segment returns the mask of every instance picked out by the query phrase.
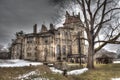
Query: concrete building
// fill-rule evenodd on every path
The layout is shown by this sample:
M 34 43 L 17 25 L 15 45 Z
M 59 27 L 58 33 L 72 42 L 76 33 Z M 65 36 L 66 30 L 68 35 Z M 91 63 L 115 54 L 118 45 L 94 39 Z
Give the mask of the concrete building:
M 80 14 L 78 12 L 78 15 L 70 15 L 67 11 L 65 17 L 65 23 L 64 21 L 63 26 L 56 29 L 54 25 L 52 24 L 49 25 L 50 29 L 48 30 L 46 26 L 43 24 L 40 32 L 37 32 L 37 25 L 36 23 L 33 27 L 33 32 L 28 34 L 24 34 L 22 31 L 17 33 L 16 36 L 16 38 L 13 42 L 11 46 L 11 57 L 15 59 L 18 58 L 31 60 L 40 61 L 52 61 L 63 60 L 61 59 L 66 58 L 67 61 L 70 55 L 76 54 L 75 55 L 80 53 L 80 51 L 83 55 L 85 51 L 85 41 L 83 39 L 79 39 L 79 37 L 82 38 L 84 37 L 84 30 L 82 22 L 80 18 Z M 79 40 L 81 45 L 79 47 Z M 81 49 L 78 48 L 81 47 Z M 79 36 L 78 34 L 79 32 Z

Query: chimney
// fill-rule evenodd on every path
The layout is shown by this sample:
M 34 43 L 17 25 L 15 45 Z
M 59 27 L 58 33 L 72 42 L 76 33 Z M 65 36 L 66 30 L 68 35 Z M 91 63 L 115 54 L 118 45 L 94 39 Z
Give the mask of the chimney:
M 37 25 L 36 23 L 33 27 L 33 33 L 36 34 L 37 32 Z
M 41 32 L 47 32 L 47 27 L 43 24 L 42 23 Z
M 66 12 L 66 17 L 67 19 L 70 15 L 67 10 Z
M 80 19 L 80 12 L 78 12 L 78 16 Z
M 50 30 L 54 30 L 54 26 L 51 22 L 50 25 Z
M 75 12 L 72 12 L 73 16 L 75 16 L 74 13 Z

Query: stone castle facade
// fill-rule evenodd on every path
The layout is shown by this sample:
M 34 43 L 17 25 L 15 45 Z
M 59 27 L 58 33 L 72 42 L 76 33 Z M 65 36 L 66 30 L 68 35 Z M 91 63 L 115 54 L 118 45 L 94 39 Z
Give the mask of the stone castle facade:
M 78 55 L 79 54 L 79 50 L 82 50 L 80 51 L 83 55 L 85 52 L 85 41 L 82 39 L 78 40 L 80 39 L 77 38 L 82 37 L 80 38 L 84 37 L 84 30 L 82 22 L 80 18 L 80 14 L 76 15 L 70 15 L 67 11 L 65 17 L 65 23 L 64 21 L 63 27 L 58 27 L 57 30 L 53 24 L 50 24 L 50 29 L 48 30 L 46 26 L 43 24 L 40 32 L 37 32 L 37 25 L 36 23 L 33 27 L 33 32 L 28 34 L 24 34 L 23 31 L 19 32 L 16 33 L 16 39 L 14 39 L 12 40 L 11 49 L 11 58 L 14 59 L 23 59 L 39 61 L 53 61 L 62 60 L 63 58 L 68 59 L 68 56 L 74 55 Z M 80 48 L 82 49 L 79 49 L 79 45 L 78 44 L 80 40 Z M 79 31 L 80 35 L 78 35 L 78 33 Z

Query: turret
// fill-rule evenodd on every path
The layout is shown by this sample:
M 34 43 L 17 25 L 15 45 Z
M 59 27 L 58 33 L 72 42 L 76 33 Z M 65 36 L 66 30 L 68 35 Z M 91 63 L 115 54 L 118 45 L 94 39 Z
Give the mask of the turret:
M 72 12 L 73 16 L 75 16 L 74 13 L 75 12 Z
M 66 11 L 66 15 L 65 15 L 67 19 L 70 15 L 68 12 L 69 11 Z
M 72 15 L 69 14 L 67 10 L 66 12 L 66 18 L 64 24 L 65 26 L 69 26 L 66 24 L 76 23 L 81 22 L 80 17 L 80 13 L 77 14 L 79 15 L 75 15 L 73 11 Z
M 43 24 L 42 25 L 41 32 L 47 32 L 48 31 L 46 26 Z
M 78 12 L 78 18 L 80 18 L 80 12 Z
M 50 24 L 50 30 L 54 30 L 55 29 L 53 24 L 51 22 Z
M 36 34 L 37 32 L 37 25 L 36 23 L 33 27 L 33 33 Z

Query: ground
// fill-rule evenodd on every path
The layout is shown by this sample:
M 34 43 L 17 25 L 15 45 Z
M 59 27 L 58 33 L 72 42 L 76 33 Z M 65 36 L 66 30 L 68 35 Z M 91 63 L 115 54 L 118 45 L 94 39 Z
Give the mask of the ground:
M 8 68 L 0 68 L 0 80 L 34 80 L 36 78 L 40 78 L 38 77 L 43 78 L 47 78 L 45 80 L 47 79 L 52 80 L 69 80 L 67 79 L 63 76 L 60 74 L 52 74 L 52 73 L 48 67 L 43 65 L 39 65 L 41 66 L 37 66 L 25 67 L 18 67 L 12 68 L 14 67 Z M 40 74 L 36 75 L 32 75 L 28 78 L 22 79 L 20 79 L 20 77 L 31 72 L 36 71 L 36 70 L 40 72 Z
M 98 64 L 94 66 L 97 67 L 93 70 L 89 70 L 86 72 L 80 75 L 74 76 L 73 76 L 75 80 L 112 80 L 112 78 L 120 78 L 120 64 Z M 116 79 L 116 80 L 120 80 L 120 79 Z
M 114 64 L 95 64 L 95 69 L 93 70 L 89 70 L 79 75 L 69 75 L 66 77 L 61 74 L 57 73 L 53 73 L 49 67 L 44 65 L 40 65 L 32 66 L 34 65 L 29 66 L 15 67 L 11 66 L 13 67 L 1 67 L 0 70 L 0 80 L 112 80 L 113 77 L 114 78 L 120 78 L 120 64 L 118 63 Z M 114 80 L 116 79 L 113 79 Z

